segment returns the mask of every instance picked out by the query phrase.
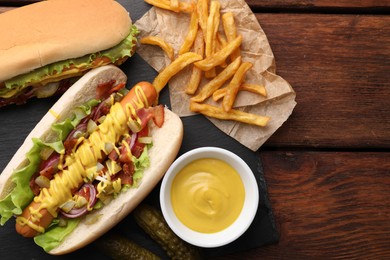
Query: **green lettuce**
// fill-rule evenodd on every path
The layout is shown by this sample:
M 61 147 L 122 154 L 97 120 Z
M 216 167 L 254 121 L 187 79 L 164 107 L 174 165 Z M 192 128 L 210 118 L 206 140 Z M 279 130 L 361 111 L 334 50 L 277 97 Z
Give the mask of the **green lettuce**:
M 4 225 L 14 214 L 18 215 L 22 213 L 22 209 L 30 203 L 34 197 L 34 195 L 29 186 L 29 182 L 33 174 L 38 170 L 41 160 L 40 154 L 43 148 L 50 148 L 54 150 L 58 153 L 62 153 L 64 150 L 63 142 L 62 142 L 67 135 L 80 121 L 83 118 L 91 112 L 92 107 L 96 106 L 100 101 L 92 100 L 87 103 L 77 108 L 75 113 L 69 118 L 59 123 L 53 124 L 52 128 L 57 133 L 58 137 L 52 143 L 46 143 L 37 138 L 32 138 L 33 146 L 31 149 L 26 155 L 28 161 L 27 165 L 22 168 L 15 171 L 12 175 L 11 179 L 14 185 L 12 192 L 2 199 L 0 201 L 0 224 Z
M 133 56 L 132 50 L 134 45 L 137 41 L 138 29 L 133 25 L 128 36 L 117 45 L 109 49 L 96 53 L 91 54 L 78 58 L 52 63 L 32 71 L 12 78 L 4 82 L 5 84 L 5 88 L 0 89 L 0 97 L 9 97 L 20 92 L 23 89 L 30 85 L 48 78 L 58 72 L 73 66 L 77 68 L 89 69 L 92 68 L 92 62 L 98 57 L 107 57 L 113 62 L 121 58 Z
M 148 154 L 148 148 L 146 145 L 142 153 L 139 157 L 140 158 L 133 157 L 133 162 L 135 167 L 135 171 L 133 175 L 133 185 L 134 187 L 138 187 L 139 183 L 143 176 L 144 169 L 148 168 L 150 164 L 150 160 Z
M 18 215 L 22 213 L 22 209 L 26 207 L 32 200 L 34 196 L 29 186 L 29 182 L 33 174 L 37 171 L 41 161 L 41 150 L 49 147 L 59 153 L 62 153 L 64 149 L 63 141 L 71 130 L 72 131 L 85 116 L 91 113 L 93 107 L 99 104 L 99 100 L 92 100 L 87 103 L 76 108 L 71 116 L 63 121 L 52 125 L 52 129 L 56 132 L 57 136 L 56 142 L 46 143 L 37 138 L 33 138 L 33 147 L 26 155 L 28 163 L 25 167 L 14 172 L 12 178 L 12 182 L 16 185 L 12 192 L 0 201 L 0 207 L 1 225 L 4 225 L 14 214 Z M 43 233 L 33 238 L 35 243 L 41 247 L 47 252 L 58 246 L 68 234 L 70 234 L 77 226 L 80 221 L 80 218 L 76 219 L 67 219 L 67 226 L 58 226 L 59 219 L 55 219 L 49 228 Z M 139 187 L 139 183 L 143 176 L 145 169 L 149 167 L 150 163 L 150 159 L 148 154 L 148 150 L 152 145 L 150 144 L 144 148 L 143 152 L 139 158 L 132 157 L 135 168 L 135 172 L 133 178 L 133 186 L 125 185 L 121 191 L 123 192 L 131 188 Z M 103 205 L 99 200 L 95 206 L 95 210 L 101 208 Z
M 66 227 L 55 225 L 57 224 L 52 225 L 46 232 L 35 237 L 34 238 L 35 243 L 41 247 L 47 252 L 60 245 L 64 238 L 72 232 L 77 226 L 80 220 L 80 218 L 76 219 L 71 219 L 67 220 L 67 225 Z M 145 168 L 149 167 L 150 161 L 148 154 L 148 150 L 146 146 L 143 152 L 139 158 L 133 157 L 133 161 L 135 165 L 135 172 L 133 176 L 134 183 L 130 188 L 127 184 L 122 190 L 122 193 L 132 187 L 138 187 L 140 179 L 142 179 Z M 94 208 L 95 210 L 103 207 L 103 205 L 99 200 Z
M 44 251 L 48 252 L 53 249 L 57 247 L 65 237 L 71 233 L 77 226 L 80 221 L 79 217 L 78 219 L 69 219 L 67 220 L 67 224 L 64 226 L 59 226 L 57 225 L 51 228 L 50 228 L 44 233 L 34 237 L 34 241 L 36 244 L 44 249 Z

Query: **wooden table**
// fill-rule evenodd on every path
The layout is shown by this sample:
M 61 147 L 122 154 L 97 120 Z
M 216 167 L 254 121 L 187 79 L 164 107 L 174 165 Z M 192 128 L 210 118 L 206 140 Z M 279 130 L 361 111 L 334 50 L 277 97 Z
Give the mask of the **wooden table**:
M 390 57 L 390 0 L 343 1 L 313 0 L 300 1 L 294 0 L 247 0 L 254 12 L 267 36 L 276 59 L 277 73 L 289 82 L 297 93 L 297 105 L 291 117 L 266 143 L 260 150 L 270 198 L 280 236 L 279 243 L 232 255 L 230 259 L 307 259 L 345 258 L 390 259 Z M 0 1 L 0 12 L 11 9 L 12 1 Z M 28 3 L 32 1 L 17 1 Z

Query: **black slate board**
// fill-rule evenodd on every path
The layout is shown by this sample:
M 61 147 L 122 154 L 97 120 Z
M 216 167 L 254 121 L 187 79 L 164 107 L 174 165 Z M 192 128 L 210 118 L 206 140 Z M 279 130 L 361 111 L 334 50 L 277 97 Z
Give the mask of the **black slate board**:
M 182 118 L 184 126 L 184 139 L 179 155 L 191 149 L 207 146 L 213 146 L 227 149 L 237 154 L 248 163 L 255 175 L 259 188 L 260 196 L 258 212 L 250 228 L 237 240 L 226 246 L 212 249 L 201 249 L 205 257 L 219 256 L 234 252 L 238 252 L 261 246 L 278 242 L 279 235 L 276 230 L 272 212 L 267 193 L 267 189 L 264 177 L 259 153 L 250 150 L 217 129 L 211 122 L 201 115 Z M 28 134 L 59 97 L 38 100 L 34 99 L 22 106 L 11 106 L 0 109 L 0 170 L 2 171 L 11 158 Z M 48 255 L 30 239 L 26 239 L 17 234 L 14 228 L 15 222 L 12 218 L 4 227 L 0 227 L 0 259 L 51 259 L 55 256 Z M 166 258 L 164 251 L 139 228 L 131 214 L 115 227 L 112 232 L 120 233 L 164 258 Z M 157 73 L 141 58 L 137 54 L 120 67 L 129 77 L 127 87 L 130 87 L 141 80 L 152 81 Z M 55 257 L 61 259 L 69 259 L 75 257 L 87 257 L 91 259 L 108 259 L 92 244 L 68 255 Z M 138 19 L 151 7 L 142 1 L 119 1 L 129 12 L 134 22 Z M 159 207 L 158 195 L 159 191 L 159 186 L 145 199 L 145 203 Z M 168 87 L 161 92 L 160 103 L 170 105 Z

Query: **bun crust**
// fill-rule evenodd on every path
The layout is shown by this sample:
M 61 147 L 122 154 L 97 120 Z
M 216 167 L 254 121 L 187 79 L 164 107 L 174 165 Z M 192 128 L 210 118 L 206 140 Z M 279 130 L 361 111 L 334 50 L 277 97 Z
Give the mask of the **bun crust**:
M 54 1 L 44 1 L 15 9 L 4 13 L 0 15 L 0 82 L 54 62 L 82 56 L 107 49 L 116 45 L 129 34 L 132 22 L 127 10 L 114 0 L 56 0 Z
M 146 197 L 159 182 L 169 167 L 176 157 L 181 145 L 183 136 L 183 127 L 181 119 L 175 114 L 166 108 L 165 109 L 164 124 L 160 129 L 153 124 L 150 124 L 153 141 L 153 147 L 149 149 L 150 167 L 144 171 L 144 175 L 138 188 L 133 188 L 121 193 L 107 205 L 98 210 L 89 213 L 91 217 L 98 216 L 97 221 L 92 224 L 86 224 L 83 218 L 76 229 L 68 236 L 64 240 L 61 245 L 47 253 L 57 255 L 69 253 L 85 246 L 100 237 L 124 218 Z M 32 147 L 31 137 L 39 137 L 47 141 L 53 138 L 50 133 L 50 126 L 56 121 L 62 120 L 69 116 L 70 112 L 70 108 L 86 102 L 88 100 L 95 97 L 96 92 L 95 90 L 96 86 L 113 78 L 117 79 L 117 82 L 126 82 L 127 77 L 120 69 L 113 65 L 108 65 L 90 71 L 86 74 L 69 89 L 53 106 L 30 133 L 22 145 L 11 160 L 0 176 L 0 191 L 1 197 L 5 196 L 13 186 L 10 180 L 14 169 L 23 167 L 26 163 L 25 155 Z

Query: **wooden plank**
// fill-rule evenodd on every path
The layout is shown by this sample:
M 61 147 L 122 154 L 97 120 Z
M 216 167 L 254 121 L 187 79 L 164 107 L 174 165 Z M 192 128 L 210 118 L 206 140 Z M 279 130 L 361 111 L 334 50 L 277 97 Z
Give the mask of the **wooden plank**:
M 355 11 L 361 9 L 375 10 L 379 11 L 379 8 L 390 7 L 390 0 L 363 0 L 361 1 L 347 0 L 336 1 L 330 0 L 270 0 L 245 0 L 253 9 L 267 8 L 268 9 L 293 9 L 312 10 L 325 9 L 330 10 L 345 9 L 354 9 Z
M 299 147 L 304 146 L 332 148 L 390 148 L 390 16 L 352 15 L 290 14 L 255 14 L 268 38 L 276 60 L 277 73 L 289 82 L 297 93 L 297 105 L 292 115 L 285 124 L 264 146 L 270 147 L 291 146 Z
M 296 152 L 268 151 L 261 154 L 269 194 L 273 210 L 280 232 L 280 240 L 278 244 L 264 247 L 245 252 L 232 256 L 227 259 L 375 259 L 390 259 L 390 209 L 388 205 L 390 193 L 390 153 L 311 152 Z

